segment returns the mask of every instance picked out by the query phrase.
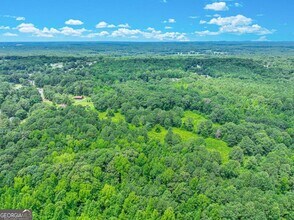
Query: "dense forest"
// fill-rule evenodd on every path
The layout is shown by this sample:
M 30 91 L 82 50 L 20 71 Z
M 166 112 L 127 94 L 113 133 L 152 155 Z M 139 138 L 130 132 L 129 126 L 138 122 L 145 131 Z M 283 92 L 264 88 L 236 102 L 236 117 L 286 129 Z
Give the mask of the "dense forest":
M 0 56 L 15 55 L 19 56 L 38 55 L 51 55 L 66 56 L 70 55 L 79 57 L 84 56 L 111 55 L 112 56 L 140 55 L 146 56 L 147 55 L 222 55 L 220 56 L 228 55 L 252 57 L 252 55 L 257 56 L 284 56 L 294 56 L 294 43 L 290 41 L 288 42 L 240 42 L 225 42 L 227 41 L 201 42 L 98 42 L 93 42 L 27 42 L 23 43 L 7 42 L 0 42 Z
M 100 54 L 91 56 L 47 55 L 24 56 L 20 55 L 0 56 L 0 208 L 5 209 L 31 209 L 35 219 L 108 219 L 167 220 L 180 219 L 184 220 L 205 219 L 294 219 L 294 58 L 285 52 L 282 56 L 251 56 L 247 53 L 236 55 L 147 55 L 115 56 Z M 284 47 L 274 48 L 282 54 Z

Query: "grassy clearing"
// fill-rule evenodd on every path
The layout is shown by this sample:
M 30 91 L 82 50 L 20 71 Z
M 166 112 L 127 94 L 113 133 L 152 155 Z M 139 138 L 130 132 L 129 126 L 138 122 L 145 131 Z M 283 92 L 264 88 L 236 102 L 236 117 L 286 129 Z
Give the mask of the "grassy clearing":
M 114 116 L 112 117 L 111 118 L 112 121 L 116 123 L 120 122 L 121 121 L 125 121 L 125 117 L 119 112 L 118 113 L 114 113 Z M 106 119 L 108 118 L 107 113 L 108 112 L 99 112 L 99 117 L 101 120 Z
M 216 151 L 220 153 L 222 158 L 224 162 L 227 162 L 229 157 L 229 153 L 231 152 L 231 148 L 229 148 L 227 144 L 223 141 L 212 138 L 209 138 L 205 139 L 206 144 L 206 148 L 210 151 Z M 155 139 L 163 143 L 168 130 L 161 126 L 159 126 L 160 128 L 160 132 L 156 132 L 156 128 L 154 127 L 150 132 L 149 130 L 148 135 L 151 139 Z M 173 128 L 174 133 L 179 135 L 183 141 L 187 141 L 192 138 L 197 138 L 202 137 L 192 132 L 185 130 L 181 128 Z M 186 119 L 191 118 L 193 120 L 195 127 L 197 127 L 199 123 L 206 119 L 202 116 L 196 113 L 190 111 L 186 111 L 183 120 L 188 120 Z M 117 123 L 120 121 L 125 120 L 125 118 L 120 112 L 116 113 L 111 118 L 112 121 Z M 107 113 L 108 112 L 99 112 L 99 118 L 102 119 L 106 119 L 108 118 Z
M 45 103 L 49 105 L 53 105 L 53 102 L 49 100 L 44 100 L 43 103 Z
M 90 107 L 91 109 L 95 109 L 93 102 L 92 103 L 91 98 L 87 97 L 85 97 L 85 98 L 81 100 L 77 100 L 73 99 L 74 102 L 73 105 L 80 105 L 84 107 Z
M 159 133 L 155 131 L 156 128 L 155 127 L 150 131 L 148 133 L 149 138 L 158 140 L 163 143 L 164 141 L 164 139 L 167 133 L 167 130 L 161 126 L 160 125 L 160 129 L 161 131 Z
M 189 120 L 187 119 L 192 119 L 194 127 L 194 131 L 196 131 L 198 127 L 198 126 L 201 122 L 207 120 L 204 118 L 205 117 L 195 112 L 189 111 L 185 111 L 184 116 L 182 119 L 183 123 L 187 121 Z
M 17 90 L 18 89 L 22 88 L 24 86 L 21 84 L 13 84 L 13 89 Z
M 183 130 L 185 129 L 177 128 L 173 128 L 173 131 L 174 133 L 179 135 L 183 141 L 186 141 L 192 138 L 197 138 L 198 136 L 198 135 L 189 131 Z
M 73 98 L 74 103 L 72 104 L 75 105 L 79 105 L 84 107 L 88 107 L 92 110 L 95 110 L 94 103 L 92 102 L 90 97 L 85 97 L 84 99 L 80 100 L 76 100 Z M 114 115 L 115 116 L 111 117 L 112 121 L 117 123 L 121 121 L 125 121 L 125 118 L 121 113 L 117 112 L 119 113 L 114 113 Z M 98 112 L 100 120 L 101 119 L 106 119 L 108 118 L 107 113 L 108 112 Z
M 223 141 L 212 138 L 209 138 L 205 139 L 206 144 L 206 148 L 210 151 L 216 151 L 220 153 L 223 160 L 223 162 L 227 162 L 229 158 L 229 153 L 231 152 L 231 148 Z M 194 133 L 184 130 L 180 128 L 173 128 L 174 133 L 179 135 L 183 141 L 187 141 L 192 138 L 197 138 L 201 137 Z M 151 139 L 159 140 L 162 144 L 167 133 L 166 129 L 160 126 L 161 131 L 159 133 L 155 131 L 154 127 L 148 134 Z
M 231 148 L 223 141 L 211 138 L 208 138 L 205 140 L 206 144 L 206 148 L 210 151 L 216 151 L 220 153 L 223 160 L 223 162 L 227 162 L 229 158 L 229 155 L 231 151 Z
M 173 128 L 173 131 L 174 133 L 179 135 L 183 141 L 186 141 L 192 138 L 196 138 L 199 136 L 194 133 L 190 132 L 180 128 Z M 167 133 L 167 131 L 164 127 L 160 126 L 161 132 L 159 132 L 159 133 L 155 131 L 155 128 L 152 129 L 148 134 L 150 138 L 156 139 L 162 142 L 164 142 L 164 139 Z

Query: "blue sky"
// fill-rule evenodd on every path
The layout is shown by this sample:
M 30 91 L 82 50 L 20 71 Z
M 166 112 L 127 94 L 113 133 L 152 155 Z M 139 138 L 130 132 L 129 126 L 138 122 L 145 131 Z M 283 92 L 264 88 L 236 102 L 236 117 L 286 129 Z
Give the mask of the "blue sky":
M 236 41 L 292 41 L 294 36 L 294 5 L 291 0 L 204 0 L 82 0 L 0 0 L 0 41 L 119 41 Z

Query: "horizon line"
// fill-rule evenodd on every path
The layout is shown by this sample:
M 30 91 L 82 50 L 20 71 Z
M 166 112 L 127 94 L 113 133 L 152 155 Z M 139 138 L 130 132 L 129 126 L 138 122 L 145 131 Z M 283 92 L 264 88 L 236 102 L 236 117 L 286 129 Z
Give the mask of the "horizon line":
M 212 41 L 0 41 L 0 43 L 211 43 L 226 42 L 235 43 L 233 42 L 239 43 L 237 42 L 256 43 L 272 43 L 281 42 L 290 43 L 294 43 L 294 40 L 287 40 L 289 41 L 281 40 L 273 40 L 263 41 L 247 40 L 241 41 L 243 40 L 238 41 L 234 40 L 231 41 L 221 40 L 218 41 L 216 40 Z

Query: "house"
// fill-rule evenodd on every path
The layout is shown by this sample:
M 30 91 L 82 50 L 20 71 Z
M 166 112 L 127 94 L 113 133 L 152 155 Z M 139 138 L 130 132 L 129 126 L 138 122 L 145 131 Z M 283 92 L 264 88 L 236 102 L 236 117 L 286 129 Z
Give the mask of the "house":
M 85 98 L 82 96 L 75 96 L 74 99 L 77 100 L 81 100 Z

